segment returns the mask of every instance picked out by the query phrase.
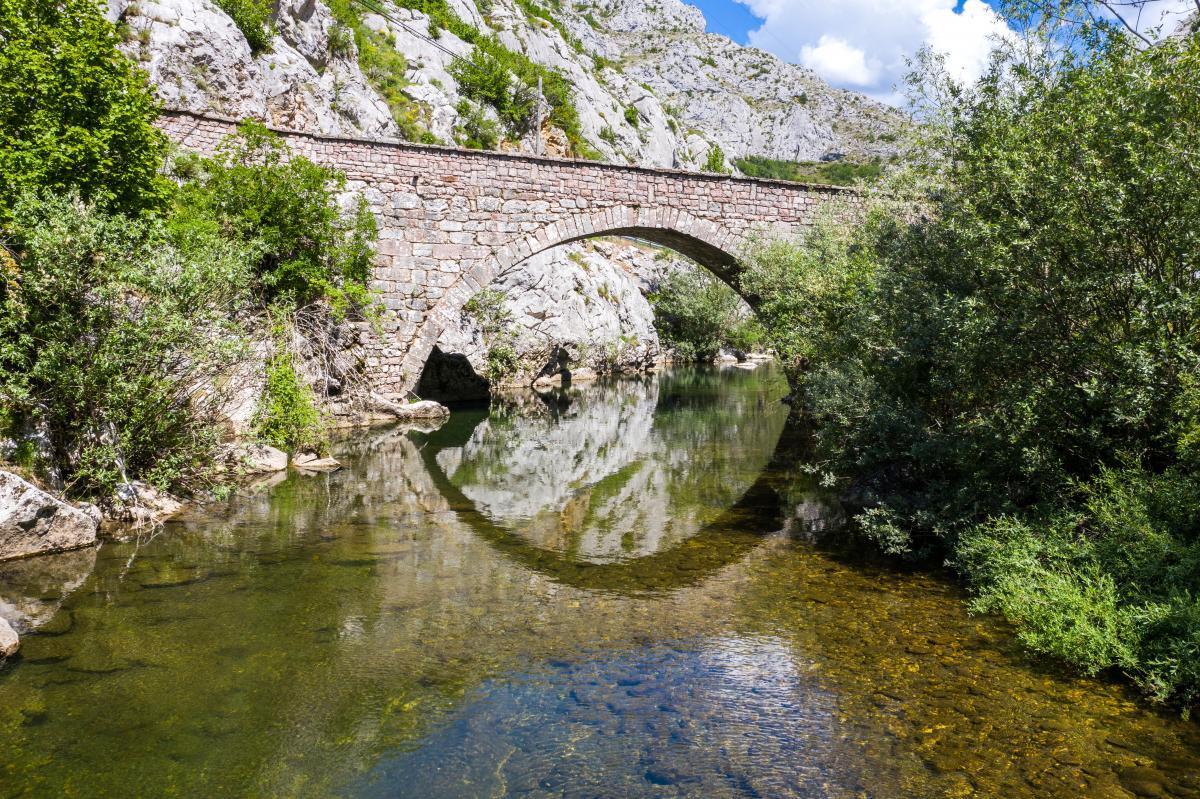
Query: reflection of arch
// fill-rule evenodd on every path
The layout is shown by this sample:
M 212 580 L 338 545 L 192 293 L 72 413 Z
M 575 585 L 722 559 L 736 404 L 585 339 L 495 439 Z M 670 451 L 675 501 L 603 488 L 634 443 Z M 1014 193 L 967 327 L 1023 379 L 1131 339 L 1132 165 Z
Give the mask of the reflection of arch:
M 739 236 L 718 223 L 698 218 L 688 212 L 673 208 L 620 205 L 599 210 L 583 211 L 558 219 L 496 248 L 493 255 L 478 262 L 457 279 L 420 325 L 405 359 L 403 372 L 410 387 L 414 386 L 443 329 L 459 318 L 465 305 L 473 296 L 503 273 L 533 256 L 555 247 L 590 238 L 612 236 L 637 238 L 667 247 L 691 258 L 740 293 L 753 308 L 756 301 L 738 288 L 739 261 L 733 253 L 739 248 Z
M 487 415 L 481 412 L 476 414 L 456 414 L 443 426 L 432 433 L 412 433 L 421 446 L 421 456 L 431 481 L 460 520 L 497 550 L 526 568 L 543 574 L 558 582 L 580 589 L 609 591 L 627 595 L 657 593 L 700 583 L 713 573 L 736 561 L 761 542 L 762 536 L 780 530 L 784 521 L 781 497 L 775 488 L 776 464 L 774 457 L 741 499 L 695 535 L 661 552 L 628 561 L 600 564 L 576 560 L 564 554 L 532 545 L 522 537 L 491 521 L 445 474 L 435 457 L 441 450 L 464 445 L 474 429 Z

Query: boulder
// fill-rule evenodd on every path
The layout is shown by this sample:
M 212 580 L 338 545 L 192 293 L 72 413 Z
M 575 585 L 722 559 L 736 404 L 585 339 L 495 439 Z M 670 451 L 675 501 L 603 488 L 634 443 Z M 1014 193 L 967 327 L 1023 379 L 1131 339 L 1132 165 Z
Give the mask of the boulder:
M 322 457 L 312 452 L 304 452 L 296 455 L 292 460 L 292 464 L 299 470 L 309 472 L 316 472 L 321 471 L 326 472 L 339 470 L 342 466 L 337 460 L 329 457 Z
M 564 381 L 562 373 L 552 373 L 554 374 L 542 375 L 536 378 L 532 384 L 532 388 L 538 391 L 544 391 L 563 386 Z
M 20 643 L 18 635 L 9 623 L 4 618 L 0 617 L 0 659 L 8 658 L 15 654 L 20 649 Z
M 422 400 L 414 402 L 395 401 L 373 393 L 369 398 L 372 409 L 386 413 L 401 421 L 407 421 L 437 419 L 446 418 L 450 413 L 449 408 L 435 401 L 429 400 Z
M 598 379 L 598 374 L 594 369 L 587 367 L 581 367 L 570 371 L 569 379 L 571 383 L 579 383 L 592 382 Z
M 149 484 L 139 481 L 120 484 L 113 499 L 109 517 L 115 521 L 136 524 L 158 524 L 179 511 L 183 506 L 183 502 L 168 493 L 159 491 Z
M 0 560 L 44 553 L 64 551 L 89 546 L 96 542 L 98 523 L 95 513 L 78 509 L 42 490 L 18 476 L 9 472 L 0 471 Z
M 239 455 L 239 464 L 247 474 L 259 474 L 276 472 L 286 470 L 288 466 L 288 454 L 267 444 L 254 444 L 245 448 Z
M 427 419 L 438 419 L 449 416 L 450 411 L 446 406 L 431 400 L 422 400 L 417 402 L 407 403 L 399 407 L 398 417 L 406 420 Z

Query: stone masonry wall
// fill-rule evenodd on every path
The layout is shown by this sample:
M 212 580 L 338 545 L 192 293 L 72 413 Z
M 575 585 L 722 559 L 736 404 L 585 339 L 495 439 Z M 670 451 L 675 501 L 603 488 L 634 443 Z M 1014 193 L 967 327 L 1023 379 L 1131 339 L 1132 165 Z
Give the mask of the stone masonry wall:
M 862 196 L 849 189 L 686 172 L 377 140 L 364 140 L 280 130 L 292 152 L 346 172 L 349 188 L 365 196 L 380 224 L 373 288 L 381 292 L 386 309 L 382 337 L 371 336 L 366 359 L 371 378 L 382 393 L 402 394 L 413 389 L 442 328 L 456 318 L 470 297 L 502 273 L 534 254 L 571 241 L 603 235 L 634 236 L 676 249 L 730 282 L 737 276 L 737 257 L 750 233 L 793 236 L 812 225 L 823 207 L 846 217 L 859 213 Z M 173 111 L 160 116 L 159 125 L 182 148 L 209 154 L 237 127 L 233 120 Z

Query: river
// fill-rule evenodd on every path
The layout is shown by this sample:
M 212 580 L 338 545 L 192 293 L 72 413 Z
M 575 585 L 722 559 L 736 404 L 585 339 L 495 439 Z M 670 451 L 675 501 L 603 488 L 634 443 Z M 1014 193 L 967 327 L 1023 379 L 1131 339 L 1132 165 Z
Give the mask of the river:
M 959 589 L 943 575 L 901 571 L 847 556 L 813 541 L 838 515 L 792 464 L 781 377 L 767 368 L 691 369 L 497 401 L 489 411 L 460 410 L 436 431 L 378 430 L 342 441 L 334 451 L 348 468 L 323 476 L 280 475 L 125 542 L 0 567 L 0 602 L 24 630 L 22 656 L 0 669 L 0 796 L 609 797 L 1065 797 L 1194 796 L 1200 794 L 1200 731 L 1195 724 L 1150 708 L 1117 684 L 1073 678 L 1021 655 L 1000 623 L 966 614 Z

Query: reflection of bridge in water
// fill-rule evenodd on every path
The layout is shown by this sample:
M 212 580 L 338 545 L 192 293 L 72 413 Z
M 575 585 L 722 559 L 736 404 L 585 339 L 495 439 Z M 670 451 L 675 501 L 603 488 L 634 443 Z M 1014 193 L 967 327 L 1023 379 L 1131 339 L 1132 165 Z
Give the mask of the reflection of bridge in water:
M 577 588 L 650 593 L 694 583 L 735 560 L 783 523 L 772 458 L 786 420 L 786 410 L 771 393 L 771 382 L 756 375 L 720 376 L 711 373 L 686 371 L 657 379 L 586 388 L 558 398 L 537 415 L 459 414 L 433 433 L 415 434 L 426 474 L 458 519 L 497 550 L 527 568 Z

